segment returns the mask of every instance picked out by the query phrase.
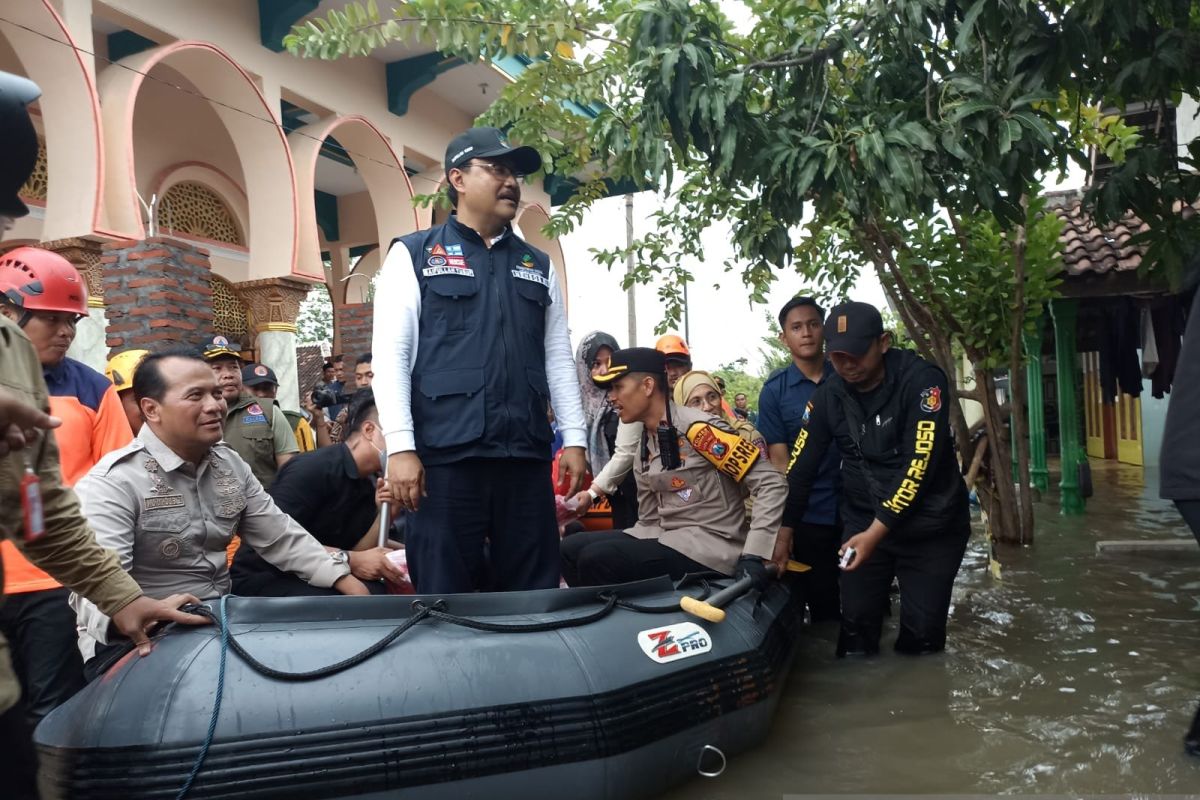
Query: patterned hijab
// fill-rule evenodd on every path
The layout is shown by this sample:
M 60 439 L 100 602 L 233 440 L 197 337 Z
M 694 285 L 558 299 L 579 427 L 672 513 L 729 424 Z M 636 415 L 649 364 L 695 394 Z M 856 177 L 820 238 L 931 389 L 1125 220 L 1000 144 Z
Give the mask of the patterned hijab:
M 591 377 L 591 366 L 600 348 L 604 346 L 611 348 L 614 352 L 620 348 L 614 337 L 602 331 L 593 331 L 584 337 L 577 348 L 576 357 L 576 369 L 581 391 L 582 404 L 587 428 L 589 459 L 593 475 L 598 474 L 612 457 L 602 429 L 602 421 L 606 411 L 610 408 L 607 399 L 607 392 L 594 384 Z

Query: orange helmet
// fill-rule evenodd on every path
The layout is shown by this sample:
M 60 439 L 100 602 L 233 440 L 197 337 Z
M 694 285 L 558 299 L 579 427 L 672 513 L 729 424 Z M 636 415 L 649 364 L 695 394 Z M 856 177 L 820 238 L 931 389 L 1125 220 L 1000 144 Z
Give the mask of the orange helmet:
M 681 357 L 690 361 L 691 357 L 689 348 L 683 338 L 677 335 L 671 334 L 660 336 L 654 348 L 669 358 L 674 357 Z
M 50 251 L 33 247 L 19 247 L 0 255 L 0 292 L 9 303 L 25 311 L 66 312 L 84 316 L 88 314 L 86 284 L 74 266 L 62 256 Z

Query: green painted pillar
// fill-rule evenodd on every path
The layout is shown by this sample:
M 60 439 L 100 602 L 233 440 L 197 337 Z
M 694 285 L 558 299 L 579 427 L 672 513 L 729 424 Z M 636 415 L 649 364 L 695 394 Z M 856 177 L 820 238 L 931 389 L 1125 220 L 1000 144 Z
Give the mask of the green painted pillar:
M 1027 396 L 1030 444 L 1030 476 L 1034 487 L 1043 492 L 1047 490 L 1049 485 L 1046 451 L 1046 438 L 1041 356 L 1044 328 L 1044 316 L 1038 316 L 1036 332 L 1032 333 L 1027 332 L 1023 335 L 1027 364 Z
M 1059 425 L 1061 448 L 1060 512 L 1064 515 L 1078 515 L 1084 512 L 1085 504 L 1078 482 L 1078 466 L 1083 456 L 1080 440 L 1079 413 L 1076 388 L 1079 373 L 1076 355 L 1076 326 L 1078 303 L 1073 299 L 1058 299 L 1051 302 L 1051 314 L 1054 327 L 1055 339 Z

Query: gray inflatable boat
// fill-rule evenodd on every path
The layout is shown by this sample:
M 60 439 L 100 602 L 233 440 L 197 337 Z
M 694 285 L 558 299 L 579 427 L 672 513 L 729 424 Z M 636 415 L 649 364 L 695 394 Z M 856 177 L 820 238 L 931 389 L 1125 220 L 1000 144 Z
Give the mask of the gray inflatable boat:
M 193 798 L 517 798 L 570 797 L 574 800 L 649 798 L 699 773 L 719 774 L 726 759 L 765 738 L 794 652 L 801 612 L 785 581 L 730 602 L 723 623 L 706 622 L 678 610 L 683 595 L 701 596 L 710 589 L 699 579 L 676 586 L 665 578 L 615 587 L 433 597 L 230 598 L 210 605 L 216 625 L 201 628 L 173 627 L 158 638 L 152 656 L 127 656 L 44 720 L 35 733 L 46 797 L 88 800 L 175 798 L 185 786 Z

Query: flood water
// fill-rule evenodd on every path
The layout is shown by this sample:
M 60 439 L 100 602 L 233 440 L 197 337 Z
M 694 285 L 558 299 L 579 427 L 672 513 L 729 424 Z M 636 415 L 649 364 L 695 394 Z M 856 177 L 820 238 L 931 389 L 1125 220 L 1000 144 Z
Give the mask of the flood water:
M 1186 756 L 1181 743 L 1200 696 L 1200 548 L 1180 553 L 1096 555 L 1097 541 L 1120 539 L 1192 539 L 1170 505 L 1157 499 L 1156 485 L 1143 485 L 1142 470 L 1093 461 L 1095 492 L 1084 517 L 1061 518 L 1054 489 L 1039 502 L 1036 546 L 1000 552 L 1001 580 L 988 575 L 985 547 L 974 541 L 958 578 L 946 653 L 914 659 L 890 652 L 896 624 L 885 630 L 884 655 L 872 660 L 836 660 L 833 655 L 837 627 L 809 628 L 767 742 L 756 750 L 733 758 L 720 779 L 697 779 L 664 797 L 668 800 L 748 800 L 798 794 L 1200 794 L 1200 758 Z

